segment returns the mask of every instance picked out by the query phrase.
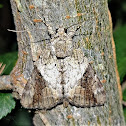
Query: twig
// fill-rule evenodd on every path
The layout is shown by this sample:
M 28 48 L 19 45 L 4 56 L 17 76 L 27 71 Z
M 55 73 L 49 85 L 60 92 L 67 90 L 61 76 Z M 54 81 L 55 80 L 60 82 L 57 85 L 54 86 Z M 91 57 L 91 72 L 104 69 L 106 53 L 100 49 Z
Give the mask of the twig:
M 123 92 L 126 88 L 126 81 L 122 83 L 122 90 Z
M 0 76 L 0 90 L 11 90 L 12 89 L 12 85 L 10 84 L 10 75 L 4 75 L 4 76 Z M 3 63 L 0 63 L 0 75 L 2 74 L 3 71 L 4 71 L 5 66 L 7 66 L 5 64 L 3 65 Z M 3 65 L 3 66 L 2 65 Z
M 11 90 L 12 89 L 12 85 L 10 83 L 10 75 L 3 75 L 5 76 L 0 76 L 0 90 Z
M 39 115 L 41 119 L 45 125 L 46 126 L 51 126 L 48 121 L 46 117 L 41 113 L 39 111 Z
M 123 100 L 122 103 L 125 107 L 126 105 L 126 101 Z
M 0 75 L 1 75 L 6 65 L 5 64 L 2 66 L 3 63 L 0 63 Z
M 124 83 L 123 81 L 122 88 L 122 93 L 126 88 L 126 80 Z M 125 107 L 126 105 L 126 101 L 123 100 L 122 103 Z

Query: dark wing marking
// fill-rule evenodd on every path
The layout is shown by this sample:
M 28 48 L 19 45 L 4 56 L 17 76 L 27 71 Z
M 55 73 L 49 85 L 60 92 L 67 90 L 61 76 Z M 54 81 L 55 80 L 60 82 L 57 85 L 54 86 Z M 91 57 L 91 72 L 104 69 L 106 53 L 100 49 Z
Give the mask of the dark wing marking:
M 83 75 L 83 76 L 78 82 L 78 87 L 77 85 L 74 89 L 70 89 L 74 91 L 71 92 L 74 92 L 72 96 L 69 98 L 67 98 L 70 103 L 70 104 L 74 105 L 78 107 L 90 107 L 92 106 L 103 105 L 105 102 L 106 97 L 103 85 L 102 84 L 98 78 L 90 64 L 89 63 L 88 67 Z
M 33 71 L 34 72 L 31 78 L 31 80 L 29 80 L 29 81 L 26 85 L 24 89 L 24 92 L 21 99 L 21 103 L 25 108 L 38 109 L 50 109 L 56 106 L 56 105 L 61 103 L 62 99 L 59 98 L 56 92 L 56 90 L 54 90 L 48 87 L 49 84 L 43 78 L 37 69 L 36 67 Z

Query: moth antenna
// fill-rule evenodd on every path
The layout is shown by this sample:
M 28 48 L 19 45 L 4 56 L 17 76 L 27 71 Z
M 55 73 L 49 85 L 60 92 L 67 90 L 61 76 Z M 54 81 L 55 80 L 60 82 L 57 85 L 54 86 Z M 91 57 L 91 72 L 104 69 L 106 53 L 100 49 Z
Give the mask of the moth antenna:
M 71 38 L 75 38 L 73 37 L 78 36 L 85 35 L 85 36 L 89 34 L 80 34 L 76 35 L 76 34 Z
M 48 31 L 47 29 L 49 36 L 51 36 L 51 37 L 55 35 L 55 33 L 50 25 L 46 23 L 45 17 L 44 16 L 42 20 L 42 17 L 39 15 L 38 14 L 39 17 L 42 21 L 47 27 Z
M 22 32 L 26 32 L 27 30 L 18 31 L 16 30 L 6 29 L 11 32 L 17 32 L 15 33 Z
M 47 40 L 51 40 L 49 39 L 44 39 L 39 41 L 33 42 L 30 43 L 36 43 L 41 42 Z M 29 44 L 28 43 L 25 47 L 25 48 L 22 49 L 25 49 L 27 47 L 31 45 Z
M 64 29 L 68 29 L 76 25 L 81 24 L 84 22 L 80 22 L 75 24 L 74 24 Z
M 32 31 L 34 30 L 23 30 L 19 31 L 10 29 L 6 29 L 11 32 L 21 33 L 22 32 Z M 38 30 L 43 30 L 45 29 L 35 29 Z M 45 31 L 46 31 L 47 30 L 45 30 Z

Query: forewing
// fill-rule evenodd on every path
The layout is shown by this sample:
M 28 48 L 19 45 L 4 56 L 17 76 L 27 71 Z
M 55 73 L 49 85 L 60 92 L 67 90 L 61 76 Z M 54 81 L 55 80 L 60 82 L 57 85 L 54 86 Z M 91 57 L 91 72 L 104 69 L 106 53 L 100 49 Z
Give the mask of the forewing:
M 85 72 L 82 77 L 77 83 L 78 83 L 76 87 L 75 85 L 74 89 L 71 89 L 69 93 L 71 94 L 69 98 L 68 97 L 68 101 L 71 102 L 69 103 L 78 107 L 88 107 L 102 105 L 105 103 L 105 97 L 106 97 L 103 85 L 102 84 L 98 78 L 90 64 L 89 64 Z
M 62 101 L 62 99 L 58 97 L 58 94 L 56 90 L 48 87 L 49 83 L 42 77 L 40 73 L 37 69 L 36 67 L 33 71 L 33 74 L 31 80 L 29 80 L 29 81 L 26 85 L 24 89 L 24 92 L 22 96 L 21 101 L 22 105 L 26 108 L 37 109 L 50 109 L 54 107 Z

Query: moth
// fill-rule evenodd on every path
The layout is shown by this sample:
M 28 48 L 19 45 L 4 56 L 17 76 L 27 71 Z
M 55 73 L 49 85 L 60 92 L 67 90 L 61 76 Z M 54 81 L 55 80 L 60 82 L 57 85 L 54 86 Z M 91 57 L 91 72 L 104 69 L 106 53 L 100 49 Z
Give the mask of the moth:
M 105 103 L 106 99 L 105 91 L 103 86 L 92 67 L 88 60 L 88 59 L 84 54 L 81 48 L 73 48 L 73 38 L 78 28 L 75 30 L 71 30 L 68 32 L 65 28 L 61 26 L 57 29 L 54 31 L 48 24 L 44 23 L 47 28 L 50 38 L 48 48 L 45 48 L 42 52 L 38 59 L 34 59 L 34 68 L 31 77 L 28 81 L 23 91 L 21 98 L 21 103 L 25 108 L 38 109 L 47 109 L 45 110 L 51 109 L 55 107 L 60 104 L 65 104 L 66 102 L 70 104 L 71 105 L 78 107 L 89 107 L 102 105 Z

